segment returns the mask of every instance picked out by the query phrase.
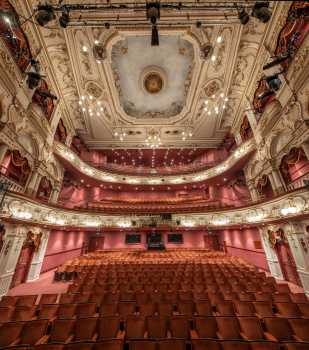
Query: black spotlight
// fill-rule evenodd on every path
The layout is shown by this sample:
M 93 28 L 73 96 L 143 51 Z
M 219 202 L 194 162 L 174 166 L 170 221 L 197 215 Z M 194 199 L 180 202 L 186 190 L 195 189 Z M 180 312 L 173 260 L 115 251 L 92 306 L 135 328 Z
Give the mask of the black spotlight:
M 160 3 L 158 2 L 155 2 L 151 3 L 147 3 L 146 8 L 146 15 L 148 20 L 149 18 L 152 25 L 152 30 L 151 45 L 154 46 L 158 46 L 159 44 L 159 36 L 156 23 L 157 23 L 157 21 L 160 17 Z
M 247 12 L 243 9 L 241 9 L 238 13 L 238 17 L 240 21 L 241 24 L 243 25 L 247 24 L 249 20 L 249 16 Z
M 252 16 L 255 17 L 261 21 L 261 22 L 266 23 L 270 20 L 272 12 L 269 10 L 269 2 L 256 2 L 252 10 Z
M 44 26 L 55 18 L 55 14 L 52 6 L 50 5 L 39 5 L 37 9 L 37 13 L 35 17 L 36 20 L 40 26 Z
M 64 11 L 59 18 L 59 23 L 62 28 L 67 28 L 68 25 L 70 20 L 69 13 L 66 11 Z
M 41 96 L 46 99 L 46 98 L 50 98 L 54 100 L 57 100 L 58 99 L 57 96 L 54 95 L 47 90 L 42 90 L 44 91 L 40 91 L 38 92 L 40 96 Z
M 265 70 L 273 67 L 282 63 L 291 58 L 291 54 L 289 53 L 284 53 L 279 56 L 273 57 L 273 59 L 272 61 L 268 63 L 263 66 L 263 70 Z
M 269 76 L 265 78 L 268 85 L 270 89 L 274 91 L 278 91 L 281 88 L 282 82 L 279 77 L 279 74 L 275 74 L 271 76 Z
M 29 72 L 28 71 L 27 76 L 28 74 L 27 81 L 26 81 L 29 88 L 29 89 L 33 89 L 37 87 L 38 87 L 39 84 L 41 79 L 42 78 L 40 74 L 36 72 Z
M 201 28 L 202 26 L 202 22 L 201 21 L 197 21 L 196 24 L 196 28 Z

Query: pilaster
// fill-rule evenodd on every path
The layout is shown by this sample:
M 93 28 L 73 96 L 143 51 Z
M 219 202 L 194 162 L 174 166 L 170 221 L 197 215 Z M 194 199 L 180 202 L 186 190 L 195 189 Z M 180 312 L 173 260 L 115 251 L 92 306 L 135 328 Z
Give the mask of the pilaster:
M 49 237 L 49 232 L 42 232 L 42 235 L 40 245 L 38 249 L 34 254 L 32 260 L 29 270 L 27 278 L 27 282 L 32 281 L 33 281 L 39 278 L 41 271 L 42 265 L 44 258 Z
M 262 228 L 264 229 L 259 229 L 260 233 L 261 239 L 266 257 L 270 272 L 272 276 L 278 279 L 283 279 L 283 276 L 279 261 L 277 255 L 275 251 L 271 246 L 269 240 L 267 232 L 267 228 Z
M 24 241 L 26 237 L 26 232 L 25 228 L 17 225 L 12 225 L 8 224 L 4 226 L 6 231 L 4 238 L 4 243 L 0 255 L 0 297 L 6 294 L 10 287 L 15 270 L 20 254 Z

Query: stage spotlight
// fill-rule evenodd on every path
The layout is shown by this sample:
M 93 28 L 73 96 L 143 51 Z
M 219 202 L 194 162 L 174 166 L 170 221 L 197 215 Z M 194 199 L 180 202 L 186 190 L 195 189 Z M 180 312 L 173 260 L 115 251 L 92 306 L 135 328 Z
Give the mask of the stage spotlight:
M 241 24 L 243 25 L 247 24 L 249 20 L 249 16 L 247 12 L 243 9 L 241 9 L 238 13 L 238 17 L 240 21 Z
M 39 5 L 37 9 L 37 13 L 35 17 L 36 20 L 40 26 L 44 26 L 55 18 L 55 14 L 52 6 L 50 5 Z
M 270 89 L 274 91 L 278 91 L 281 87 L 282 86 L 282 82 L 279 77 L 279 74 L 275 74 L 271 76 L 269 76 L 265 78 L 268 85 Z
M 270 20 L 272 12 L 269 10 L 269 2 L 256 2 L 252 10 L 252 16 L 255 17 L 261 21 L 261 22 L 266 23 Z
M 37 87 L 38 87 L 40 81 L 42 77 L 39 73 L 35 72 L 27 72 L 28 78 L 27 76 L 27 81 L 26 81 L 29 88 L 29 89 L 33 89 Z
M 67 28 L 68 25 L 70 20 L 69 15 L 70 14 L 66 11 L 65 10 L 59 18 L 59 23 L 62 28 Z
M 199 28 L 203 27 L 202 26 L 202 22 L 201 21 L 197 21 L 196 23 L 196 27 Z
M 263 70 L 265 70 L 271 68 L 284 62 L 291 57 L 291 54 L 289 53 L 285 53 L 278 56 L 276 56 L 272 61 L 268 63 L 263 66 Z

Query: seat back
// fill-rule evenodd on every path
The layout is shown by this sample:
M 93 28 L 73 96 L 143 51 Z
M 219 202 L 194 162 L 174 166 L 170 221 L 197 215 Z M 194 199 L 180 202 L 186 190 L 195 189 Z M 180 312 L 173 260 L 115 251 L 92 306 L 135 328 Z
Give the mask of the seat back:
M 91 341 L 96 331 L 97 322 L 97 318 L 95 317 L 91 317 L 89 318 L 81 318 L 76 320 L 74 330 L 74 340 L 77 341 Z
M 57 314 L 58 318 L 64 318 L 62 319 L 69 318 L 67 319 L 74 317 L 76 310 L 77 304 L 60 304 L 58 309 Z
M 27 296 L 22 296 L 18 297 L 16 304 L 16 306 L 21 307 L 30 307 L 34 306 L 37 298 L 37 295 L 25 295 Z
M 287 319 L 278 317 L 277 318 L 273 318 L 269 317 L 270 318 L 264 318 L 264 323 L 268 332 L 272 334 L 275 338 L 281 341 L 289 340 L 293 340 L 293 332 L 289 323 Z
M 196 317 L 194 320 L 194 326 L 199 338 L 217 338 L 217 332 L 218 330 L 216 321 L 215 317 Z
M 238 319 L 241 330 L 244 334 L 249 340 L 257 340 L 264 339 L 264 333 L 259 319 L 255 317 L 239 317 Z
M 304 341 L 309 342 L 309 319 L 294 318 L 288 319 L 294 334 L 302 341 Z
M 59 306 L 56 304 L 45 304 L 40 307 L 39 312 L 38 318 L 41 319 L 51 319 L 57 315 L 58 309 Z
M 275 306 L 278 311 L 279 314 L 285 317 L 300 317 L 301 315 L 301 313 L 297 305 L 298 304 L 296 304 L 289 302 L 278 302 L 280 303 L 275 303 Z
M 240 316 L 254 316 L 255 314 L 255 309 L 252 303 L 248 301 L 234 301 L 234 305 L 236 313 Z
M 46 334 L 48 325 L 48 320 L 34 320 L 36 321 L 26 322 L 24 326 L 20 337 L 21 339 L 20 344 L 26 344 L 33 345 Z
M 167 340 L 162 340 L 157 343 L 158 345 L 158 350 L 186 350 L 186 343 L 184 340 L 176 339 L 165 339 Z
M 0 307 L 0 323 L 5 322 L 9 322 L 11 319 L 13 315 L 14 311 L 14 307 Z
M 71 319 L 62 319 L 64 320 L 58 319 L 60 320 L 55 320 L 52 325 L 50 335 L 50 341 L 53 342 L 65 342 L 73 332 L 73 328 L 75 323 L 75 320 Z
M 0 328 L 0 347 L 5 347 L 10 345 L 11 344 L 20 337 L 24 324 L 24 322 L 10 322 L 3 324 Z
M 154 317 L 148 317 L 146 321 L 147 332 L 148 334 L 148 338 L 153 339 L 162 339 L 167 337 L 167 319 L 164 317 L 156 316 L 152 316 Z
M 42 294 L 40 299 L 39 304 L 52 304 L 56 303 L 58 296 L 58 294 Z
M 220 337 L 223 339 L 241 339 L 240 332 L 239 324 L 237 318 L 235 317 L 231 317 L 219 316 L 221 317 L 216 317 L 216 320 Z
M 125 324 L 126 336 L 127 339 L 143 339 L 145 334 L 146 328 L 145 321 L 144 317 L 138 317 L 140 316 L 131 317 L 133 316 L 129 317 L 128 317 Z
M 98 319 L 98 335 L 99 339 L 109 339 L 116 338 L 117 334 L 120 329 L 120 321 L 118 317 L 103 317 Z
M 187 318 L 186 317 L 178 316 L 176 317 L 171 317 L 169 320 L 169 329 L 171 333 L 172 337 L 177 338 L 185 339 L 189 338 L 189 323 Z
M 192 347 L 192 350 L 206 350 L 204 349 L 211 350 L 222 350 L 222 348 L 220 344 L 217 340 L 196 339 L 192 339 L 191 343 Z

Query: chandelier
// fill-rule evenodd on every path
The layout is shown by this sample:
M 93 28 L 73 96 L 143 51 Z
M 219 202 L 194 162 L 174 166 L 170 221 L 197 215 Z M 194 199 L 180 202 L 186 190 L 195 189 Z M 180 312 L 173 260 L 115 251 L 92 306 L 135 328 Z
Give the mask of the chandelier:
M 204 110 L 209 116 L 213 114 L 214 114 L 218 115 L 222 110 L 223 112 L 226 108 L 226 104 L 228 101 L 228 97 L 223 94 L 225 93 L 221 93 L 219 94 L 214 94 L 210 97 L 204 101 Z
M 101 101 L 97 101 L 97 99 L 92 95 L 82 95 L 79 101 L 79 104 L 83 113 L 89 113 L 90 116 L 95 116 L 93 115 L 99 116 L 103 115 L 104 109 Z
M 162 144 L 160 136 L 159 131 L 154 129 L 152 129 L 148 131 L 148 135 L 145 141 L 146 145 L 151 148 L 159 148 Z

